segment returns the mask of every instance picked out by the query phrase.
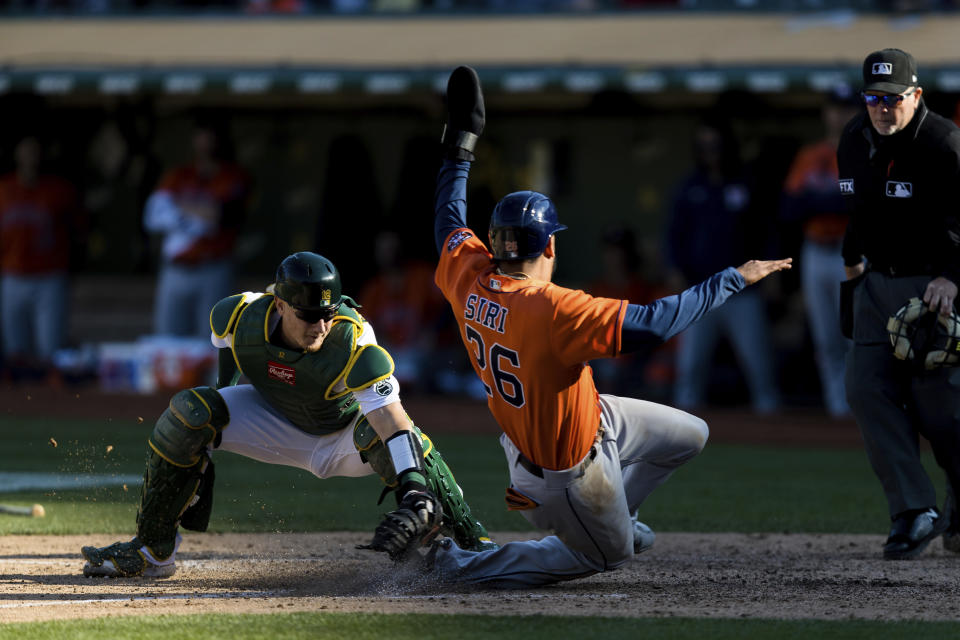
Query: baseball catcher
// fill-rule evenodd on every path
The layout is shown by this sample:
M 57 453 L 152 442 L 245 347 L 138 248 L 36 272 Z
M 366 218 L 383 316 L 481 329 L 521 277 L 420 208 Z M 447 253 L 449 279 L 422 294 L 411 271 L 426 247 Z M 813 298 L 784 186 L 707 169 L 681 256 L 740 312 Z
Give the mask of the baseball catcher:
M 301 252 L 287 257 L 279 266 L 271 292 L 237 294 L 218 302 L 211 312 L 212 343 L 219 348 L 218 388 L 202 387 L 177 392 L 148 439 L 147 462 L 137 519 L 137 534 L 132 540 L 103 547 L 83 546 L 85 576 L 172 576 L 180 537 L 178 527 L 204 532 L 212 509 L 214 478 L 213 453 L 227 450 L 264 462 L 300 467 L 320 477 L 379 475 L 385 484 L 384 494 L 394 491 L 398 506 L 377 529 L 371 546 L 399 559 L 411 548 L 439 532 L 474 550 L 498 548 L 474 517 L 448 467 L 430 439 L 413 424 L 400 403 L 392 358 L 376 341 L 373 329 L 358 312 L 360 305 L 341 291 L 340 274 L 330 261 L 315 253 Z M 238 385 L 242 373 L 250 382 Z

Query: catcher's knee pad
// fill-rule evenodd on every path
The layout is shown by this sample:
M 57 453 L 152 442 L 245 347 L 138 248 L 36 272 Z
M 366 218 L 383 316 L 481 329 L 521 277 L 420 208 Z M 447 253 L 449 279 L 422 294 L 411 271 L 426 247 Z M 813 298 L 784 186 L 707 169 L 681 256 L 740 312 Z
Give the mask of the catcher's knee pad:
M 191 467 L 197 464 L 206 448 L 229 422 L 229 412 L 226 404 L 219 392 L 209 387 L 198 387 L 178 392 L 173 396 L 168 407 L 160 417 L 148 441 L 150 446 L 158 455 L 171 464 L 181 467 Z

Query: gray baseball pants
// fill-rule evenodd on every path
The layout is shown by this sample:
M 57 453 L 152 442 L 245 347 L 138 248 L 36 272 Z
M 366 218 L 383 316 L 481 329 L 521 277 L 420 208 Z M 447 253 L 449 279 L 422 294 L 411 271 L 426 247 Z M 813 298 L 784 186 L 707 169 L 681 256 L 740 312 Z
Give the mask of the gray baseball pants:
M 538 506 L 520 512 L 534 527 L 555 533 L 543 539 L 508 543 L 494 551 L 474 552 L 462 550 L 451 540 L 437 549 L 434 566 L 441 580 L 454 582 L 491 583 L 506 587 L 541 585 L 577 578 L 620 567 L 633 556 L 633 527 L 631 515 L 654 489 L 666 480 L 675 469 L 699 453 L 707 442 L 708 428 L 703 420 L 677 409 L 641 400 L 601 395 L 602 432 L 593 457 L 563 471 L 542 470 L 542 479 L 518 463 L 519 450 L 505 434 L 499 438 L 507 459 L 513 489 L 534 501 Z

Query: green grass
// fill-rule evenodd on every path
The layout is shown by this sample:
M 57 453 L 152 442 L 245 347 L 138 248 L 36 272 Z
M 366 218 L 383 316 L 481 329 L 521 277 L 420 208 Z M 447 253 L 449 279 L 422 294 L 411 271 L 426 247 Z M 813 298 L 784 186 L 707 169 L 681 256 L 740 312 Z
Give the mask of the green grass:
M 642 508 L 642 518 L 659 531 L 816 532 L 883 533 L 888 523 L 881 489 L 861 450 L 819 450 L 709 444 L 701 456 L 684 466 L 652 494 Z M 376 477 L 320 480 L 301 470 L 261 463 L 228 453 L 216 454 L 217 476 L 211 531 L 307 531 L 371 529 L 391 502 L 375 505 L 383 485 Z M 0 418 L 0 468 L 4 471 L 46 471 L 62 473 L 142 474 L 148 424 L 101 421 L 35 420 Z M 132 533 L 140 483 L 132 483 L 125 491 L 120 487 L 11 493 L 0 492 L 0 502 L 19 505 L 44 504 L 48 516 L 38 519 L 0 515 L 0 534 L 21 533 Z M 505 510 L 503 495 L 508 482 L 506 463 L 496 437 L 434 434 L 434 441 L 449 462 L 476 515 L 492 530 L 531 530 L 522 516 Z M 942 483 L 942 473 L 928 460 L 931 476 Z
M 401 640 L 519 638 L 526 640 L 555 640 L 559 638 L 613 638 L 744 640 L 767 638 L 782 640 L 835 640 L 867 638 L 873 640 L 898 639 L 922 635 L 924 639 L 956 638 L 960 631 L 960 625 L 953 623 L 880 622 L 858 621 L 787 621 L 765 620 L 566 617 L 411 614 L 391 615 L 348 613 L 295 613 L 291 614 L 232 615 L 151 616 L 114 619 L 107 618 L 13 624 L 0 628 L 0 638 L 15 637 L 19 640 L 100 640 L 104 638 L 140 640 L 209 640 L 213 638 L 229 638 L 233 640 L 258 640 L 262 638 L 303 639 L 348 638 L 352 640 Z

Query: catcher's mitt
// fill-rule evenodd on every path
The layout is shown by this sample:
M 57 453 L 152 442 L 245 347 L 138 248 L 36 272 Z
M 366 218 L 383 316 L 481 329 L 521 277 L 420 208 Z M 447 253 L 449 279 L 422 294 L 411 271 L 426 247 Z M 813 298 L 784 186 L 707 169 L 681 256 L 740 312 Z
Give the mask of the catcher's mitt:
M 404 496 L 396 510 L 386 514 L 375 530 L 373 538 L 370 544 L 357 547 L 386 552 L 393 561 L 401 561 L 414 549 L 427 543 L 438 534 L 442 517 L 442 508 L 440 502 L 428 491 L 409 491 Z
M 947 366 L 954 366 L 960 363 L 960 319 L 955 311 L 948 316 L 943 316 L 929 310 L 921 298 L 913 297 L 892 316 L 888 319 L 887 329 L 895 357 L 929 370 Z

